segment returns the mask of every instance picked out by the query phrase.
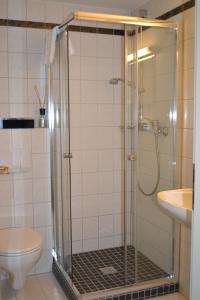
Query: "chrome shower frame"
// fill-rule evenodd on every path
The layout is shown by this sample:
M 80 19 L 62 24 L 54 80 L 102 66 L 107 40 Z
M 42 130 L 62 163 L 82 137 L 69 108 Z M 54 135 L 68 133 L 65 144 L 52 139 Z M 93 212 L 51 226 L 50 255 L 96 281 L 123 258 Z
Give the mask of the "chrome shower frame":
M 63 277 L 63 281 L 67 282 L 68 286 L 73 292 L 76 299 L 85 300 L 89 300 L 106 297 L 111 297 L 115 295 L 136 291 L 141 288 L 141 289 L 150 288 L 156 286 L 167 284 L 174 283 L 178 281 L 179 271 L 179 253 L 180 243 L 177 238 L 176 245 L 174 245 L 175 261 L 173 261 L 175 275 L 170 278 L 165 278 L 157 280 L 152 280 L 141 283 L 136 283 L 130 286 L 120 287 L 102 291 L 94 292 L 87 294 L 80 294 L 77 289 L 74 285 L 71 279 L 63 267 L 57 260 L 57 256 L 53 248 L 52 253 L 54 263 L 61 273 Z M 118 24 L 127 25 L 133 25 L 151 27 L 170 28 L 177 31 L 177 40 L 179 40 L 179 29 L 181 24 L 171 21 L 167 21 L 152 19 L 147 19 L 135 17 L 119 16 L 104 14 L 100 14 L 85 12 L 76 11 L 67 17 L 62 24 L 60 24 L 58 33 L 59 35 L 66 30 L 67 26 L 74 20 L 81 21 L 101 22 Z M 50 113 L 53 100 L 52 99 L 52 69 L 50 64 L 46 70 L 48 81 L 48 110 Z M 50 139 L 52 147 L 52 144 L 53 125 L 50 119 Z M 55 214 L 54 210 L 53 199 L 52 200 L 52 212 L 54 228 L 55 231 Z M 180 229 L 178 225 L 174 225 L 174 235 L 179 234 Z M 51 193 L 53 198 L 53 179 L 52 168 L 51 171 Z M 175 132 L 177 129 L 177 120 L 174 119 L 173 122 Z M 180 50 L 179 48 L 177 51 L 177 64 L 180 58 L 178 54 Z M 174 111 L 177 111 L 176 102 L 174 98 Z M 176 135 L 174 131 L 174 145 L 176 140 Z M 178 78 L 180 73 L 177 69 L 176 72 Z M 175 98 L 177 98 L 178 91 L 176 90 Z M 51 154 L 51 165 L 53 158 Z M 175 154 L 178 149 L 174 149 Z M 116 78 L 117 81 L 122 79 Z M 123 43 L 126 43 L 125 38 Z M 69 152 L 68 155 L 72 155 Z M 174 166 L 176 163 L 174 161 Z M 177 179 L 180 181 L 180 178 Z M 126 82 L 126 75 L 125 80 Z M 55 244 L 55 238 L 54 241 Z

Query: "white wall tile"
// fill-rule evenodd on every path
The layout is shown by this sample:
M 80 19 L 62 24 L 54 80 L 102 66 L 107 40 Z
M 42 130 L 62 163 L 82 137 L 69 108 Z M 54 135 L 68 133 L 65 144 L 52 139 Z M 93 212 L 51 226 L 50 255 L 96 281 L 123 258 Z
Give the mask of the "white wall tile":
M 31 135 L 32 149 L 32 153 L 36 154 L 37 153 L 48 153 L 50 149 L 49 150 L 48 135 L 48 129 L 40 128 L 35 128 L 35 129 L 31 131 Z
M 84 127 L 97 126 L 98 124 L 98 108 L 97 104 L 82 104 L 81 107 L 81 126 Z
M 81 102 L 84 103 L 97 103 L 97 84 L 99 84 L 95 81 L 89 81 L 81 80 Z
M 99 203 L 99 199 L 98 195 L 85 195 L 87 196 L 83 196 L 82 207 L 82 213 L 83 217 L 93 217 L 98 215 L 99 209 L 98 211 Z
M 8 0 L 8 19 L 21 20 L 26 20 L 26 0 Z
M 99 236 L 101 237 L 108 236 L 112 236 L 114 232 L 114 224 L 113 215 L 109 215 L 105 216 L 100 216 L 99 219 Z
M 71 189 L 72 197 L 81 195 L 82 193 L 82 175 L 80 174 L 72 174 L 71 183 Z
M 21 129 L 17 130 L 12 130 L 12 146 L 14 150 L 20 150 L 24 152 L 26 152 L 25 151 L 30 153 L 31 151 L 31 130 L 27 129 Z
M 19 103 L 15 104 L 10 103 L 9 109 L 10 107 L 10 114 L 9 112 L 10 117 L 17 118 L 22 118 L 26 117 L 29 118 L 28 104 L 23 104 Z
M 32 190 L 32 180 L 30 179 L 28 180 L 14 180 L 14 202 L 16 205 L 21 204 L 23 204 L 32 203 L 33 199 L 32 198 L 33 195 Z
M 2 130 L 0 132 L 0 148 L 2 151 L 3 152 L 4 150 L 8 152 L 9 151 L 11 151 L 12 147 L 11 133 L 10 129 L 9 131 L 5 130 L 6 131 Z
M 98 58 L 97 61 L 97 79 L 100 80 L 104 80 L 108 81 L 113 78 L 113 62 L 111 58 Z M 118 77 L 117 74 L 114 74 L 114 77 Z
M 114 94 L 113 91 L 115 91 L 116 87 L 113 90 L 113 86 L 107 81 L 101 80 L 103 81 L 97 81 L 96 86 L 97 84 L 97 102 L 101 104 L 102 103 L 113 103 L 113 98 Z M 120 95 L 120 102 L 121 100 L 121 93 Z
M 80 55 L 81 39 L 81 34 L 78 32 L 69 32 L 68 35 L 69 33 L 70 42 L 71 40 L 71 45 L 73 50 L 73 54 L 76 56 Z
M 45 18 L 45 6 L 44 1 L 38 0 L 27 0 L 27 20 L 31 21 L 44 22 Z
M 8 57 L 7 52 L 0 52 L 0 77 L 8 77 Z
M 3 206 L 5 207 L 1 207 L 0 212 L 0 226 L 1 228 L 10 227 L 14 226 L 14 207 L 10 206 Z
M 69 64 L 69 75 L 70 79 L 80 79 L 80 56 L 76 56 L 74 55 L 70 57 Z
M 81 56 L 92 57 L 96 57 L 97 55 L 97 39 L 96 34 L 88 33 L 81 33 Z
M 106 193 L 113 193 L 114 191 L 114 177 L 113 172 L 100 172 L 99 175 L 99 191 L 101 194 Z
M 31 103 L 37 104 L 39 107 L 39 102 L 37 97 L 35 93 L 34 86 L 36 85 L 42 98 L 43 99 L 45 92 L 45 79 L 41 79 L 42 78 L 38 79 L 28 79 L 28 102 Z
M 98 129 L 95 127 L 87 127 L 85 128 L 81 128 L 81 145 L 83 150 L 92 150 L 97 149 L 98 138 L 97 133 L 98 135 Z
M 98 173 L 85 173 L 82 179 L 83 181 L 83 194 L 85 195 L 96 194 L 98 190 L 98 183 L 99 185 L 98 178 Z
M 114 247 L 114 237 L 112 236 L 110 237 L 103 237 L 99 238 L 99 249 L 106 249 Z
M 81 151 L 73 151 L 73 159 L 71 161 L 71 172 L 74 173 L 81 173 L 82 169 L 82 158 Z
M 14 104 L 17 103 L 26 103 L 28 102 L 27 85 L 27 79 L 17 78 L 13 78 L 9 79 L 9 102 Z
M 6 78 L 0 78 L 0 92 L 1 90 L 0 97 L 0 103 L 7 103 L 8 101 L 8 79 Z M 1 112 L 2 114 L 2 111 Z
M 50 163 L 49 156 L 46 154 L 33 154 L 33 177 L 36 178 L 48 178 L 50 175 Z
M 33 182 L 33 199 L 34 203 L 50 202 L 51 200 L 51 192 L 50 179 L 48 178 L 42 178 L 38 179 L 34 179 Z
M 71 127 L 80 127 L 81 125 L 81 106 L 79 104 L 73 103 L 70 106 L 70 123 Z
M 38 204 L 34 204 L 34 226 L 37 227 L 47 226 L 51 226 L 51 203 L 36 203 Z
M 39 53 L 44 54 L 45 52 L 45 31 L 42 29 L 27 29 L 27 49 L 28 53 Z
M 83 207 L 82 200 L 82 196 L 74 196 L 76 197 L 72 197 L 71 202 L 72 220 L 73 219 L 81 218 L 83 214 L 83 210 L 82 212 Z
M 98 235 L 98 218 L 96 217 L 92 217 L 90 218 L 84 218 L 83 221 L 83 239 L 89 239 L 96 238 Z
M 75 254 L 83 252 L 82 251 L 82 240 L 80 241 L 73 241 L 72 244 L 72 253 Z
M 58 23 L 60 24 L 63 20 L 63 4 L 58 2 L 59 3 L 48 1 L 46 1 L 45 4 L 45 21 L 47 22 Z
M 109 194 L 103 193 L 105 194 L 100 194 L 99 197 L 97 205 L 98 205 L 98 214 L 101 215 L 108 215 L 113 213 L 115 204 L 114 198 L 115 200 L 115 194 Z M 121 203 L 121 199 L 120 197 L 120 201 Z M 120 208 L 121 210 L 121 207 Z
M 7 28 L 3 26 L 1 26 L 0 31 L 0 38 L 1 42 L 0 47 L 0 51 L 7 51 Z
M 44 56 L 41 54 L 28 54 L 28 78 L 45 78 L 45 67 Z
M 74 241 L 78 240 L 82 240 L 82 219 L 73 219 L 72 222 L 72 240 Z
M 98 170 L 98 151 L 94 150 L 88 150 L 86 151 L 82 151 L 82 171 L 87 173 L 88 172 L 97 172 Z
M 110 149 L 114 146 L 113 141 L 113 128 L 111 127 L 99 127 L 98 132 L 98 148 L 101 149 Z
M 102 35 L 97 35 L 97 57 L 112 57 L 113 55 L 113 37 L 112 35 L 108 35 L 100 34 Z
M 9 64 L 9 77 L 14 78 L 26 78 L 27 76 L 27 58 L 26 54 L 22 53 L 10 53 L 8 54 Z
M 11 52 L 26 52 L 27 48 L 27 30 L 26 28 L 14 27 L 8 27 L 8 51 Z
M 1 0 L 0 3 L 0 18 L 5 19 L 8 17 L 8 4 L 7 0 Z
M 43 248 L 44 250 L 48 250 L 48 251 L 52 249 L 53 245 L 52 229 L 49 225 L 48 227 L 38 227 L 36 230 L 42 235 L 43 241 Z
M 36 274 L 47 273 L 47 272 L 51 272 L 52 268 L 52 255 L 50 250 L 46 251 L 43 251 L 42 255 L 40 259 L 36 265 Z
M 83 240 L 83 251 L 85 252 L 89 251 L 93 251 L 98 250 L 98 239 L 85 239 L 87 240 Z
M 95 80 L 97 77 L 97 62 L 96 58 L 90 57 L 81 57 L 81 79 L 84 80 Z
M 0 206 L 12 206 L 13 204 L 13 186 L 12 181 L 6 180 L 4 180 L 3 183 L 1 181 L 0 188 Z
M 33 208 L 32 204 L 25 204 L 21 205 L 17 205 L 14 207 L 14 211 L 15 225 L 17 227 L 21 227 L 25 226 L 29 227 L 33 227 Z
M 70 99 L 71 103 L 80 103 L 81 101 L 81 95 L 80 80 L 70 80 L 69 83 L 70 95 Z

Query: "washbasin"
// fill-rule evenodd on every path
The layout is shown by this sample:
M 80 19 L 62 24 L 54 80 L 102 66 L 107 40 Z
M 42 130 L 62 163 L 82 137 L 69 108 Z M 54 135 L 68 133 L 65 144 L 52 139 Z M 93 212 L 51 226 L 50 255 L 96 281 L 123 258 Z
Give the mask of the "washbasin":
M 186 189 L 179 189 L 162 191 L 157 194 L 157 200 L 160 207 L 165 210 L 166 213 L 170 216 L 176 219 L 178 222 L 186 224 L 187 226 L 191 226 L 192 214 L 192 189 L 188 188 Z

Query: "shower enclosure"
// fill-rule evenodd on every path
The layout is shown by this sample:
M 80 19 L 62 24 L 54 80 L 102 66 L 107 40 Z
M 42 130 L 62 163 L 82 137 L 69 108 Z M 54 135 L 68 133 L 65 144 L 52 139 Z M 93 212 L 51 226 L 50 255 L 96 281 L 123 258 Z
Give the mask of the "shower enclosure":
M 51 168 L 53 224 L 54 230 L 53 269 L 64 285 L 71 299 L 96 299 L 116 295 L 122 295 L 135 290 L 160 286 L 160 294 L 164 293 L 164 285 L 169 284 L 170 291 L 174 291 L 178 278 L 178 246 L 179 237 L 173 220 L 163 213 L 157 205 L 156 200 L 157 191 L 179 187 L 179 154 L 177 144 L 176 75 L 177 56 L 177 25 L 172 22 L 80 12 L 76 12 L 61 25 L 59 35 L 56 42 L 56 51 L 54 61 L 48 70 L 49 88 L 49 124 L 51 136 Z

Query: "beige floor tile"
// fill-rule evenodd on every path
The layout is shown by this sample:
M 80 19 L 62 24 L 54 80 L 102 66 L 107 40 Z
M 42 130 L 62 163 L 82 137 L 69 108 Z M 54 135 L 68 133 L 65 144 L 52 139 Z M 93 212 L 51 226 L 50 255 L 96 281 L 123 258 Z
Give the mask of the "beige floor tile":
M 62 290 L 60 286 L 52 273 L 48 273 L 46 274 L 38 275 L 37 278 L 45 296 L 48 300 L 65 300 L 67 299 Z
M 43 293 L 42 288 L 41 288 L 36 276 L 29 276 L 27 280 L 26 286 L 21 290 L 17 292 L 17 300 L 46 300 L 46 299 Z
M 14 290 L 10 288 L 8 283 L 6 279 L 5 281 L 1 281 L 0 284 L 0 300 L 16 300 L 16 294 Z
M 157 300 L 187 300 L 184 296 L 179 293 L 175 293 L 175 294 L 168 295 L 155 298 Z

